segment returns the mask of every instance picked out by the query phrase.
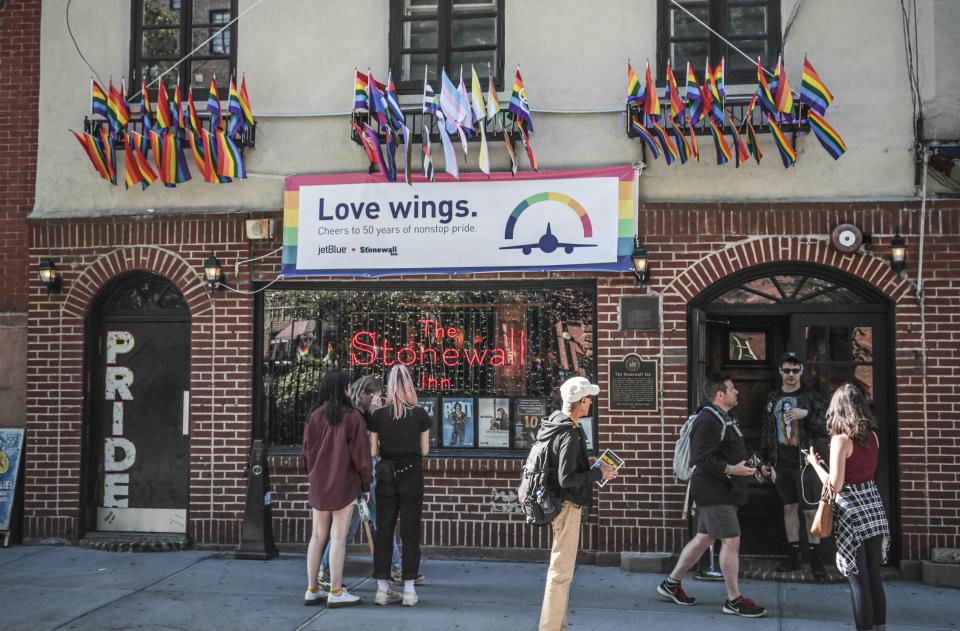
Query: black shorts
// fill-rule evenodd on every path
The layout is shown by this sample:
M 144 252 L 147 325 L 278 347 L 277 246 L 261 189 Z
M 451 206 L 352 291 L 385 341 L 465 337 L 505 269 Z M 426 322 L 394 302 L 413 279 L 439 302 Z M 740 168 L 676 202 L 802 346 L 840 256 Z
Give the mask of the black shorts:
M 776 467 L 776 480 L 775 484 L 779 497 L 784 505 L 800 503 L 800 510 L 816 510 L 823 489 L 819 479 L 813 467 L 807 467 L 803 470 L 796 466 Z

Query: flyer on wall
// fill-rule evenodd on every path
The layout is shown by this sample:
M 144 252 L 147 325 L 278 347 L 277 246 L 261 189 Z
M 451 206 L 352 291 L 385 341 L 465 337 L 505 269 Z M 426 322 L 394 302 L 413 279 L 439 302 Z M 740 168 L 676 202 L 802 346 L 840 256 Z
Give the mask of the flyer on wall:
M 506 398 L 479 398 L 478 403 L 478 425 L 479 447 L 509 447 L 510 418 L 508 413 L 510 400 Z

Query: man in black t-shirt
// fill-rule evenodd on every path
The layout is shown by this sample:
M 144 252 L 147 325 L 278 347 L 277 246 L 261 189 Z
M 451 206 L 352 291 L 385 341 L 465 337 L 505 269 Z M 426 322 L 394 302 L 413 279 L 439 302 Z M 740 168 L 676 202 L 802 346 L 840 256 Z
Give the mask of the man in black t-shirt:
M 822 447 L 816 443 L 826 437 L 824 400 L 818 391 L 802 384 L 803 365 L 796 353 L 788 352 L 781 359 L 778 369 L 783 383 L 768 395 L 765 407 L 761 441 L 761 458 L 775 469 L 774 481 L 782 503 L 786 536 L 789 545 L 787 558 L 777 567 L 777 571 L 787 572 L 800 569 L 800 510 L 802 510 L 808 526 L 813 522 L 822 487 L 815 475 L 803 476 L 803 463 L 805 459 L 801 451 L 816 445 L 818 452 L 823 453 Z M 808 539 L 813 549 L 810 555 L 811 569 L 815 578 L 822 579 L 826 577 L 819 538 L 809 534 Z

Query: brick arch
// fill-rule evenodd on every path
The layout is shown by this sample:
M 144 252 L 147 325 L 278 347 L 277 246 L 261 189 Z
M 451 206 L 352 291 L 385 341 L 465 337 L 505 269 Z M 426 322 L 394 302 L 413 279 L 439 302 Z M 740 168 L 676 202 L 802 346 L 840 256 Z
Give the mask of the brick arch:
M 708 255 L 691 264 L 676 276 L 663 290 L 665 295 L 673 294 L 688 303 L 715 282 L 732 274 L 758 265 L 785 262 L 798 262 L 818 264 L 846 272 L 875 288 L 896 304 L 913 294 L 911 283 L 893 272 L 887 260 L 869 253 L 842 254 L 831 247 L 827 239 L 811 237 L 756 237 L 734 243 L 719 251 Z
M 103 288 L 113 279 L 125 273 L 139 271 L 153 272 L 172 282 L 182 294 L 192 317 L 203 313 L 212 308 L 212 302 L 201 272 L 192 266 L 179 254 L 157 246 L 131 246 L 116 249 L 99 257 L 85 268 L 76 279 L 69 283 L 69 290 L 63 305 L 63 313 L 79 318 L 83 318 Z

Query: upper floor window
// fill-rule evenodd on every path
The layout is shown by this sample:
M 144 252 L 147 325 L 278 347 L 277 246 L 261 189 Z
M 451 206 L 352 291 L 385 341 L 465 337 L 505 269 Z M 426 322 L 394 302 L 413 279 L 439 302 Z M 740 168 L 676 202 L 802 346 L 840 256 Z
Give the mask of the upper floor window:
M 487 86 L 488 66 L 493 73 L 495 83 L 498 90 L 503 88 L 503 58 L 504 0 L 390 0 L 390 65 L 398 92 L 418 93 L 422 90 L 425 66 L 428 79 L 436 90 L 440 89 L 438 78 L 443 67 L 453 81 L 457 83 L 461 67 L 468 86 L 471 66 L 475 67 L 483 87 Z
M 698 79 L 702 82 L 705 62 L 708 57 L 712 66 L 720 62 L 721 57 L 725 59 L 725 82 L 729 84 L 752 84 L 756 82 L 756 57 L 761 58 L 766 69 L 774 66 L 781 47 L 780 0 L 682 0 L 681 5 L 752 58 L 750 62 L 669 0 L 659 0 L 658 13 L 658 77 L 664 77 L 667 60 L 671 63 L 678 81 L 682 86 L 687 61 L 691 63 Z
M 131 93 L 138 91 L 142 78 L 150 83 L 195 48 L 201 47 L 176 69 L 164 75 L 162 80 L 169 89 L 179 83 L 185 100 L 187 88 L 194 88 L 194 100 L 206 100 L 212 76 L 216 76 L 223 98 L 231 73 L 236 68 L 236 24 L 214 36 L 215 32 L 237 15 L 237 0 L 134 0 L 131 51 Z M 214 35 L 206 45 L 200 45 Z

